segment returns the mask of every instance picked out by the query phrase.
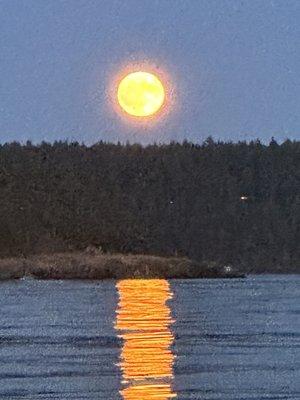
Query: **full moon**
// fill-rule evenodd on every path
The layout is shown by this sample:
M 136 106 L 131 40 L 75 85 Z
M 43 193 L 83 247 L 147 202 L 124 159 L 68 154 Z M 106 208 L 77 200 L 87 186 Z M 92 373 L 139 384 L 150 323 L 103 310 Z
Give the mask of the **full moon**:
M 117 93 L 118 103 L 123 110 L 130 115 L 137 117 L 146 117 L 155 114 L 162 106 L 165 100 L 165 90 L 163 85 L 157 76 L 151 73 L 142 71 L 138 71 L 127 74 L 120 82 Z

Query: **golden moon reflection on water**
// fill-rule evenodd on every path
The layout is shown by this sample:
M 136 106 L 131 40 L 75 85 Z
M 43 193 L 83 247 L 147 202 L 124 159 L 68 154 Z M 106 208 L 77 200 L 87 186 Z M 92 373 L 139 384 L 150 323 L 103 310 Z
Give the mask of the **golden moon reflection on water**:
M 177 396 L 172 389 L 174 356 L 171 349 L 174 338 L 170 327 L 173 322 L 170 309 L 167 303 L 172 297 L 172 293 L 168 281 L 161 279 L 133 279 L 131 280 L 122 280 L 117 283 L 117 287 L 119 295 L 119 302 L 115 327 L 123 341 L 120 363 L 123 379 L 123 387 L 120 393 L 124 400 L 166 400 Z

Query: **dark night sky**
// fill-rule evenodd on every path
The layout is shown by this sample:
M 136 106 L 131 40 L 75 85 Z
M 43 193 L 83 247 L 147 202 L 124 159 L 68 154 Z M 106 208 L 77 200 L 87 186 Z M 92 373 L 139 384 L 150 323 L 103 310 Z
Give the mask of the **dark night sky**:
M 199 143 L 209 135 L 226 140 L 249 140 L 257 137 L 268 141 L 272 135 L 279 140 L 286 138 L 300 139 L 300 0 L 243 0 L 192 0 L 188 1 L 168 0 L 47 0 L 0 0 L 0 142 L 16 140 L 50 141 L 66 138 L 90 143 L 101 140 L 150 142 L 188 139 Z M 113 80 L 123 67 L 132 63 L 147 63 L 167 73 L 176 90 L 175 104 L 166 117 L 153 124 L 129 124 L 117 114 L 108 100 L 107 91 Z

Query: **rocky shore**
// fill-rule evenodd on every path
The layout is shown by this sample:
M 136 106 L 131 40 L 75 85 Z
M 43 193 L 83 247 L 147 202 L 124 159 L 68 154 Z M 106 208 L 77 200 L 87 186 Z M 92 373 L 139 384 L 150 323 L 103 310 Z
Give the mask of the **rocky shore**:
M 85 252 L 78 252 L 76 253 L 62 253 L 46 255 L 36 255 L 24 258 L 10 258 L 0 259 L 0 280 L 19 279 L 26 277 L 41 279 L 88 279 L 92 280 L 111 279 L 142 278 L 164 278 L 168 279 L 175 278 L 229 278 L 240 277 L 244 276 L 228 266 L 220 266 L 209 264 L 206 265 L 198 263 L 186 258 L 176 257 L 162 257 L 147 255 L 102 254 L 89 254 Z

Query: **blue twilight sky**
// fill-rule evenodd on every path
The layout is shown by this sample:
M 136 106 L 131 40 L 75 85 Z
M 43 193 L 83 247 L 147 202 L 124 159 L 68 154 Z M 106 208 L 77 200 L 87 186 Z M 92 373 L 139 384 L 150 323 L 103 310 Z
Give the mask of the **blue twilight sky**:
M 83 141 L 89 143 L 101 140 L 121 141 L 156 142 L 185 139 L 200 142 L 209 135 L 226 140 L 249 140 L 255 138 L 267 140 L 272 136 L 279 140 L 286 138 L 300 139 L 300 0 L 88 0 L 0 0 L 0 142 L 30 139 L 34 141 L 64 139 Z M 155 123 L 146 125 L 129 123 L 117 114 L 109 101 L 108 90 L 120 69 L 131 64 L 146 63 L 166 73 L 174 85 L 175 101 L 169 114 Z

